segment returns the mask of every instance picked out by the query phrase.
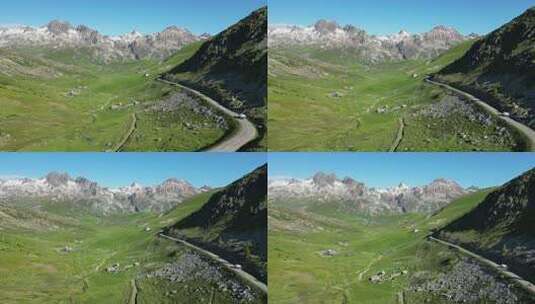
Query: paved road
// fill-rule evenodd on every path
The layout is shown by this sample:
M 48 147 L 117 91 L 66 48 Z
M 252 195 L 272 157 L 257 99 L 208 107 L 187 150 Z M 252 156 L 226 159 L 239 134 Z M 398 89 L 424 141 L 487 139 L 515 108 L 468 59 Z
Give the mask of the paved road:
M 206 101 L 210 104 L 233 118 L 238 124 L 238 129 L 229 137 L 205 150 L 208 152 L 235 152 L 258 136 L 257 130 L 254 124 L 247 119 L 242 119 L 236 118 L 239 114 L 228 109 L 209 97 L 197 91 L 183 85 L 165 80 L 160 78 L 158 81 L 166 83 L 175 86 L 192 93 Z
M 527 291 L 530 295 L 535 296 L 535 285 L 512 272 L 505 268 L 501 267 L 497 264 L 492 261 L 474 253 L 459 246 L 449 242 L 438 239 L 433 237 L 428 238 L 436 242 L 456 249 L 460 252 L 471 257 L 484 264 L 492 268 L 505 277 L 515 282 L 522 288 Z
M 535 151 L 535 131 L 529 127 L 509 117 L 502 116 L 500 111 L 474 96 L 468 93 L 461 90 L 455 88 L 449 85 L 426 78 L 425 81 L 428 83 L 436 85 L 442 87 L 458 94 L 465 97 L 481 106 L 487 111 L 492 114 L 496 115 L 510 126 L 514 128 L 523 134 L 528 140 L 527 145 L 527 149 L 532 152 Z
M 253 276 L 243 270 L 234 268 L 232 264 L 215 254 L 192 244 L 184 240 L 171 237 L 161 233 L 160 232 L 159 236 L 182 244 L 189 248 L 190 248 L 210 258 L 223 266 L 228 270 L 233 272 L 241 278 L 247 282 L 254 286 L 261 291 L 266 294 L 268 293 L 267 285 L 262 282 L 258 280 Z

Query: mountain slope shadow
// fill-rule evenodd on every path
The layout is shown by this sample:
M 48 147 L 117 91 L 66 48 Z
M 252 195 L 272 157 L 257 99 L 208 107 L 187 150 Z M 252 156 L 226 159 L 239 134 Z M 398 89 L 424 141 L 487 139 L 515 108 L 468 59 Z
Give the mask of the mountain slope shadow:
M 510 112 L 512 117 L 534 128 L 535 118 L 533 111 L 535 106 L 535 89 L 533 85 L 535 78 L 535 6 L 516 18 L 477 41 L 465 55 L 442 70 L 436 76 L 440 79 L 446 81 L 488 102 L 499 110 Z
M 224 31 L 205 42 L 193 56 L 168 72 L 165 76 L 172 79 L 176 74 L 187 73 L 196 74 L 191 81 L 181 80 L 208 93 L 217 97 L 229 108 L 240 110 L 265 105 L 267 85 L 267 8 L 263 7 Z
M 215 193 L 210 198 L 200 209 L 175 224 L 164 229 L 164 233 L 186 240 L 198 246 L 215 253 L 232 263 L 242 265 L 244 270 L 255 276 L 260 280 L 266 282 L 267 278 L 266 266 L 267 260 L 267 210 L 266 206 L 267 190 L 267 165 L 263 165 L 244 177 Z
M 515 272 L 523 276 L 528 280 L 535 281 L 535 169 L 532 169 L 492 192 L 474 209 L 437 232 L 438 236 L 466 247 L 501 264 L 506 264 Z

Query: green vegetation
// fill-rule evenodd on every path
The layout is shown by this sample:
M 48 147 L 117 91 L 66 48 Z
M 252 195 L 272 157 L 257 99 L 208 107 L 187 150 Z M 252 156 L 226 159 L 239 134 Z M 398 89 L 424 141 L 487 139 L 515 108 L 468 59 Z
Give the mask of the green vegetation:
M 113 150 L 130 132 L 133 114 L 137 113 L 138 122 L 133 137 L 133 143 L 127 142 L 123 150 L 149 150 L 153 151 L 166 150 L 186 151 L 197 150 L 213 143 L 225 134 L 226 130 L 218 128 L 208 118 L 191 110 L 185 112 L 159 116 L 147 109 L 151 105 L 157 103 L 177 89 L 154 80 L 156 76 L 190 57 L 199 47 L 198 43 L 186 47 L 162 63 L 149 60 L 103 64 L 94 60 L 88 50 L 56 50 L 34 49 L 0 50 L 0 101 L 2 108 L 0 115 L 0 150 L 9 151 L 98 151 Z M 184 127 L 184 123 L 207 124 L 202 130 L 193 130 Z
M 267 165 L 263 165 L 247 175 L 214 194 L 201 209 L 173 225 L 165 233 L 169 235 L 174 235 L 198 245 L 203 248 L 207 248 L 232 263 L 241 265 L 243 269 L 265 284 L 267 280 L 267 197 Z
M 132 291 L 131 280 L 135 280 L 138 287 L 138 303 L 189 303 L 201 301 L 191 291 L 196 289 L 209 291 L 206 302 L 212 297 L 219 299 L 218 303 L 232 303 L 228 292 L 214 291 L 213 286 L 202 282 L 193 282 L 187 287 L 161 279 L 147 278 L 145 274 L 160 268 L 166 263 L 180 260 L 181 256 L 189 250 L 173 242 L 155 237 L 158 230 L 187 216 L 202 206 L 213 193 L 204 193 L 180 204 L 174 209 L 166 214 L 158 215 L 148 213 L 105 217 L 97 217 L 81 213 L 55 212 L 66 208 L 50 205 L 45 210 L 35 211 L 26 207 L 0 207 L 0 270 L 3 275 L 0 278 L 0 297 L 3 303 L 127 303 Z M 119 263 L 120 271 L 115 273 L 106 272 L 106 268 Z M 152 231 L 145 231 L 145 227 L 150 227 Z M 176 293 L 168 292 L 176 289 Z
M 533 72 L 535 65 L 535 36 L 531 34 L 535 28 L 535 8 L 530 8 L 513 20 L 478 40 L 464 55 L 434 75 L 441 80 L 466 91 L 484 100 L 500 111 L 509 113 L 514 119 L 523 123 L 532 128 L 535 128 L 535 116 L 533 112 L 534 104 L 533 95 L 535 76 Z
M 512 138 L 493 136 L 497 127 L 503 127 L 498 119 L 492 118 L 489 124 L 482 124 L 479 120 L 460 115 L 455 109 L 443 110 L 439 106 L 437 111 L 443 111 L 439 118 L 422 113 L 440 105 L 446 94 L 443 90 L 423 82 L 426 75 L 434 73 L 463 55 L 471 47 L 471 41 L 459 45 L 434 60 L 393 62 L 371 65 L 359 64 L 358 58 L 337 52 L 307 48 L 279 49 L 270 51 L 268 83 L 269 107 L 268 111 L 269 139 L 270 150 L 277 151 L 390 151 L 470 151 L 474 150 L 497 151 L 509 151 L 515 149 L 516 144 Z M 401 119 L 404 125 L 401 141 L 396 147 L 396 141 L 401 125 Z M 474 107 L 475 114 L 480 111 Z
M 283 207 L 283 202 L 270 202 L 268 265 L 270 293 L 270 300 L 277 303 L 398 303 L 398 295 L 408 287 L 415 273 L 423 271 L 435 274 L 449 267 L 442 262 L 457 259 L 457 253 L 443 246 L 428 242 L 425 238 L 431 231 L 443 226 L 458 217 L 470 211 L 481 202 L 491 190 L 484 190 L 459 199 L 433 215 L 413 214 L 373 217 L 353 215 L 339 211 L 335 205 L 321 207 L 290 209 Z M 391 274 L 406 270 L 408 273 L 375 285 L 368 280 L 371 276 L 381 271 Z M 328 248 L 337 252 L 331 256 L 323 253 Z M 422 303 L 415 298 L 413 303 Z
M 226 107 L 237 113 L 245 113 L 249 119 L 257 126 L 259 137 L 246 145 L 242 150 L 247 151 L 263 151 L 267 150 L 266 127 L 266 107 L 267 91 L 266 87 L 267 71 L 267 7 L 262 7 L 201 45 L 196 53 L 188 59 L 169 70 L 164 76 L 168 80 L 184 84 L 201 92 L 221 103 Z

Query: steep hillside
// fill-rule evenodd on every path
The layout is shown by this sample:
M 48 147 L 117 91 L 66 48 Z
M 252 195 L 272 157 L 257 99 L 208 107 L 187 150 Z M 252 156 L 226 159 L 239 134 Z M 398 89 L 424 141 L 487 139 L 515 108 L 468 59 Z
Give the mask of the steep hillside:
M 264 165 L 251 173 L 213 194 L 203 207 L 189 216 L 166 229 L 166 233 L 188 239 L 192 242 L 216 252 L 231 262 L 243 265 L 244 269 L 262 280 L 266 281 L 267 241 L 267 211 L 266 207 L 267 191 L 267 165 Z
M 254 12 L 244 19 L 204 43 L 196 54 L 164 75 L 166 79 L 184 82 L 219 99 L 226 106 L 235 110 L 243 111 L 264 106 L 266 102 L 267 52 L 267 8 L 265 7 Z
M 464 56 L 439 72 L 437 77 L 462 88 L 482 98 L 500 110 L 510 112 L 513 117 L 526 123 L 533 127 L 535 127 L 535 8 L 531 8 L 523 14 L 476 42 Z
M 459 243 L 485 255 L 498 262 L 507 264 L 517 272 L 525 275 L 532 280 L 535 278 L 535 169 L 533 169 L 507 183 L 487 196 L 475 209 L 454 221 L 438 232 L 439 237 Z

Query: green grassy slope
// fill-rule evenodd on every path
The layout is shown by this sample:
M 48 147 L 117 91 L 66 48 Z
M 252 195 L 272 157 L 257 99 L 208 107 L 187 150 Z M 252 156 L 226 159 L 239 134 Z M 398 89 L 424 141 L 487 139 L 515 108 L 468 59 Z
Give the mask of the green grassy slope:
M 155 75 L 192 55 L 198 47 L 198 43 L 183 49 L 162 64 L 152 61 L 145 61 L 104 64 L 92 61 L 90 56 L 82 50 L 70 50 L 56 51 L 35 49 L 31 50 L 0 50 L 0 101 L 2 108 L 0 115 L 0 150 L 15 151 L 103 151 L 111 149 L 124 138 L 131 126 L 133 113 L 140 113 L 137 133 L 138 143 L 126 147 L 126 150 L 196 150 L 217 141 L 226 132 L 211 125 L 200 132 L 183 127 L 183 121 L 204 122 L 211 122 L 195 112 L 181 113 L 180 121 L 176 121 L 177 117 L 160 117 L 155 126 L 154 116 L 144 110 L 146 106 L 160 100 L 173 90 L 170 86 L 153 81 Z M 166 146 L 158 142 L 158 138 L 172 137 L 174 133 L 180 140 L 175 140 Z
M 171 225 L 165 230 L 167 234 L 176 236 L 183 239 L 187 239 L 191 242 L 216 253 L 232 263 L 242 265 L 243 269 L 263 282 L 267 281 L 267 210 L 266 206 L 267 194 L 267 165 L 263 165 L 247 175 L 214 193 L 203 207 L 189 216 Z
M 368 217 L 353 215 L 323 208 L 319 213 L 285 208 L 278 204 L 274 207 L 270 204 L 269 215 L 269 239 L 268 264 L 270 293 L 270 300 L 276 303 L 398 303 L 398 293 L 407 289 L 417 273 L 424 272 L 434 275 L 448 268 L 442 261 L 459 258 L 456 253 L 442 246 L 426 241 L 426 235 L 468 212 L 478 205 L 491 190 L 484 190 L 457 200 L 439 212 L 431 216 L 412 214 L 394 216 Z M 367 278 L 381 271 L 390 274 L 405 270 L 409 273 L 382 284 L 371 284 Z M 333 256 L 323 256 L 322 251 L 333 248 L 337 253 Z M 425 298 L 410 294 L 414 303 L 424 303 Z M 445 303 L 438 300 L 429 303 Z
M 267 7 L 262 7 L 210 39 L 201 45 L 196 53 L 188 59 L 168 70 L 163 77 L 169 80 L 179 82 L 200 91 L 216 100 L 228 108 L 238 113 L 246 113 L 249 119 L 256 124 L 259 132 L 259 137 L 242 149 L 246 151 L 263 151 L 267 150 L 266 127 L 266 110 L 267 89 L 266 85 L 267 61 Z
M 535 27 L 535 7 L 532 7 L 516 18 L 482 38 L 473 45 L 464 56 L 447 66 L 435 76 L 440 79 L 465 90 L 482 99 L 501 111 L 508 112 L 516 119 L 532 127 L 535 127 L 535 118 L 533 111 L 535 104 L 534 94 L 535 88 L 535 37 L 534 33 Z
M 397 151 L 430 151 L 513 150 L 516 144 L 509 139 L 492 140 L 491 135 L 499 124 L 496 119 L 486 126 L 453 111 L 438 119 L 419 114 L 422 110 L 439 103 L 446 94 L 440 89 L 423 83 L 424 75 L 436 72 L 463 55 L 474 42 L 470 41 L 459 45 L 432 61 L 416 61 L 390 62 L 377 65 L 363 65 L 355 58 L 344 56 L 336 52 L 305 48 L 272 50 L 269 55 L 268 90 L 269 101 L 268 118 L 270 151 L 322 151 L 326 150 L 345 151 L 389 151 L 394 145 L 400 126 L 400 118 L 405 122 L 404 135 Z M 467 133 L 473 140 L 459 139 L 459 132 Z
M 529 257 L 535 248 L 533 240 L 535 233 L 535 209 L 533 205 L 535 197 L 535 169 L 532 169 L 502 186 L 489 194 L 478 207 L 472 210 L 437 232 L 437 236 L 461 245 L 479 253 L 497 262 L 509 265 L 510 269 L 531 281 L 535 280 L 535 266 Z
M 189 286 L 175 282 L 146 277 L 146 275 L 168 263 L 179 262 L 183 255 L 189 251 L 173 242 L 160 239 L 155 235 L 159 229 L 187 216 L 201 207 L 213 193 L 205 193 L 184 202 L 166 214 L 160 215 L 146 213 L 125 216 L 97 217 L 86 215 L 61 215 L 47 211 L 31 212 L 25 207 L 17 212 L 13 207 L 0 207 L 0 270 L 3 275 L 0 278 L 0 295 L 3 303 L 127 303 L 131 293 L 131 280 L 135 279 L 138 286 L 138 303 L 187 303 L 209 301 L 211 297 L 219 298 L 219 303 L 231 303 L 232 299 L 229 293 L 215 288 L 214 283 L 196 282 L 188 282 Z M 105 269 L 119 262 L 121 271 L 117 273 L 108 273 Z M 69 252 L 61 251 L 67 246 L 73 250 Z M 143 230 L 146 226 L 153 229 L 148 232 Z M 133 266 L 137 262 L 140 266 Z

